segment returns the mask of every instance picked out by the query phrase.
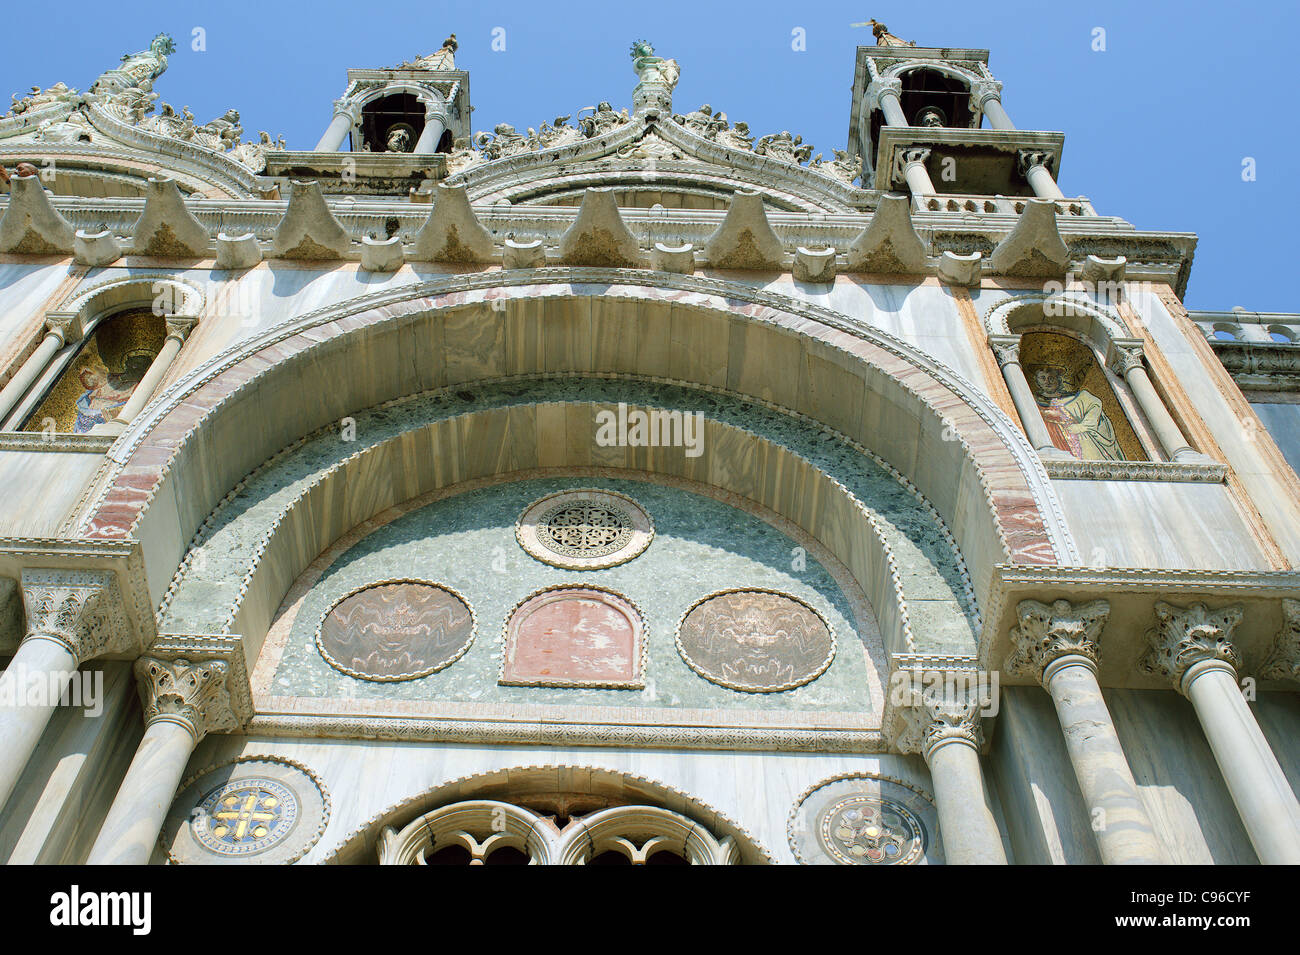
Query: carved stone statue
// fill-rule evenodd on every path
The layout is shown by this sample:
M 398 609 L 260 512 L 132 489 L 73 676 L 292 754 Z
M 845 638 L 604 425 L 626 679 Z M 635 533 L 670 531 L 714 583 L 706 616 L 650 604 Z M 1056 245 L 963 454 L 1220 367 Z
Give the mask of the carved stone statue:
M 494 127 L 493 134 L 479 132 L 474 135 L 473 144 L 478 147 L 484 159 L 491 160 L 519 154 L 529 150 L 529 140 L 517 132 L 513 126 L 507 123 L 502 123 Z
M 681 73 L 676 61 L 656 56 L 651 44 L 643 40 L 636 40 L 631 47 L 633 65 L 640 81 L 634 91 L 634 106 L 637 111 L 652 107 L 671 111 L 671 95 Z
M 917 46 L 914 42 L 904 40 L 888 31 L 886 25 L 872 18 L 869 21 L 878 46 L 911 47 Z
M 223 116 L 213 120 L 198 128 L 198 130 L 212 136 L 216 137 L 220 144 L 218 148 L 230 148 L 237 144 L 242 136 L 243 130 L 239 124 L 240 114 L 236 109 L 229 109 Z
M 93 140 L 93 128 L 83 111 L 78 110 L 71 113 L 65 121 L 48 120 L 40 125 L 32 137 L 37 141 L 56 143 L 88 142 Z
M 72 101 L 76 96 L 76 90 L 69 88 L 66 84 L 59 82 L 44 90 L 37 86 L 33 86 L 30 93 L 21 96 L 16 93 L 11 95 L 12 107 L 6 115 L 15 115 L 53 103 L 63 101 Z
M 398 69 L 420 69 L 434 71 L 451 71 L 455 69 L 454 55 L 459 46 L 454 32 L 443 43 L 440 49 L 431 54 L 419 57 L 412 61 L 405 61 L 399 65 Z
M 396 153 L 406 153 L 412 151 L 415 141 L 413 130 L 408 124 L 400 123 L 391 127 L 386 134 L 386 151 Z
M 601 101 L 591 116 L 580 118 L 579 124 L 584 136 L 591 138 L 601 135 L 629 121 L 626 110 L 615 112 L 609 102 Z
M 831 178 L 851 185 L 858 179 L 862 171 L 862 161 L 860 156 L 850 156 L 847 150 L 832 149 L 834 159 L 829 162 L 822 162 L 820 153 L 808 167 Z
M 148 50 L 122 56 L 122 65 L 103 74 L 91 88 L 91 93 L 113 93 L 132 87 L 152 89 L 152 82 L 167 69 L 167 55 L 175 52 L 175 43 L 167 33 L 160 33 L 153 39 Z
M 693 132 L 707 139 L 714 139 L 720 131 L 728 126 L 724 113 L 714 114 L 709 104 L 704 104 L 697 110 L 684 115 L 675 115 L 673 119 Z
M 811 157 L 813 150 L 812 145 L 804 145 L 801 136 L 794 136 L 788 131 L 761 137 L 754 148 L 754 152 L 759 155 L 766 155 L 783 162 L 798 164 L 805 162 Z

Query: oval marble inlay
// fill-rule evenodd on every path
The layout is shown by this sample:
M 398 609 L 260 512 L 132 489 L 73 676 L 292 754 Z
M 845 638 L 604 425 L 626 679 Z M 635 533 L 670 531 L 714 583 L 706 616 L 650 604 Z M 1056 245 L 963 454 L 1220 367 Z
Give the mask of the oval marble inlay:
M 506 624 L 501 683 L 507 685 L 615 688 L 641 688 L 644 684 L 644 622 L 638 609 L 622 595 L 594 586 L 569 585 L 549 588 L 532 595 L 515 607 Z
M 522 548 L 539 561 L 566 569 L 583 570 L 601 569 L 627 562 L 644 551 L 653 537 L 653 526 L 647 513 L 637 502 L 624 495 L 598 489 L 581 489 L 561 492 L 543 497 L 526 508 L 516 524 L 516 536 Z
M 744 589 L 711 594 L 697 602 L 683 618 L 677 632 L 677 649 L 688 665 L 705 678 L 724 687 L 747 692 L 773 692 L 786 690 L 811 682 L 827 669 L 835 653 L 835 638 L 828 624 L 811 606 L 792 596 L 762 589 Z
M 448 667 L 466 652 L 474 637 L 474 615 L 467 601 L 449 587 L 418 580 L 392 580 L 368 585 L 344 596 L 327 610 L 316 632 L 316 643 L 321 654 L 334 668 L 359 679 L 382 682 L 412 680 Z

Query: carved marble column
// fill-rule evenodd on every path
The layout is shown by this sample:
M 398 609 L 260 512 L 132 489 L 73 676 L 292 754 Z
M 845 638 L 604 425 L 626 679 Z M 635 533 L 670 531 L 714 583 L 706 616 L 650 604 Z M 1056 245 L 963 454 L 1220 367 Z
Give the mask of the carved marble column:
M 993 80 L 982 80 L 973 85 L 970 97 L 970 106 L 973 112 L 981 112 L 988 118 L 991 128 L 999 130 L 1012 130 L 1016 128 L 1003 107 L 1000 100 L 1002 84 Z
M 360 114 L 360 105 L 345 98 L 334 101 L 334 113 L 332 121 L 316 146 L 315 151 L 327 152 L 340 151 L 352 127 L 358 122 Z
M 1065 199 L 1064 195 L 1059 188 L 1048 167 L 1051 160 L 1050 153 L 1040 150 L 1023 149 L 1017 151 L 1017 168 L 1039 198 L 1056 199 Z
M 900 97 L 902 86 L 901 81 L 898 77 L 872 79 L 865 90 L 864 101 L 881 109 L 886 125 L 904 127 L 909 125 L 902 109 Z
M 1005 663 L 1009 675 L 1031 675 L 1038 679 L 1053 699 L 1068 753 L 1096 836 L 1102 860 L 1104 864 L 1162 864 L 1161 848 L 1137 788 L 1097 680 L 1100 635 L 1110 611 L 1109 602 L 1100 600 L 1077 606 L 1060 599 L 1050 605 L 1026 599 L 1016 606 L 1020 625 L 1010 633 L 1015 650 Z
M 87 860 L 89 864 L 147 864 L 193 749 L 209 731 L 233 728 L 236 722 L 230 711 L 226 687 L 227 663 L 216 660 L 192 662 L 182 659 L 168 661 L 146 656 L 137 660 L 134 667 L 144 705 L 146 730 Z
M 1240 605 L 1211 610 L 1199 603 L 1184 608 L 1159 601 L 1155 607 L 1159 626 L 1147 635 L 1151 647 L 1140 664 L 1145 670 L 1166 677 L 1192 704 L 1260 861 L 1266 864 L 1300 864 L 1300 805 L 1240 691 L 1237 680 L 1240 659 L 1231 634 L 1245 613 Z
M 22 365 L 0 392 L 0 423 L 4 421 L 13 411 L 33 384 L 45 370 L 54 356 L 67 343 L 69 336 L 69 323 L 47 322 L 46 334 L 35 350 Z
M 963 691 L 949 693 L 928 689 L 917 692 L 911 706 L 902 712 L 905 726 L 894 743 L 901 753 L 921 753 L 930 767 L 946 861 L 952 865 L 1008 864 L 1000 833 L 987 802 L 979 757 L 982 740 L 979 712 L 985 702 Z
M 1043 419 L 1036 400 L 1020 363 L 1019 352 L 1020 336 L 990 336 L 989 341 L 1000 366 L 1011 397 L 1020 418 L 1028 439 L 1041 456 L 1054 457 L 1068 457 L 1069 453 L 1055 447 Z
M 195 318 L 168 317 L 166 321 L 166 338 L 158 353 L 116 418 L 94 427 L 92 433 L 116 435 L 122 433 L 146 405 L 178 354 L 183 344 L 195 323 Z
M 425 103 L 425 124 L 413 150 L 415 154 L 432 154 L 436 152 L 438 144 L 448 125 L 449 119 L 446 113 L 446 107 L 441 101 L 431 100 Z
M 2 809 L 34 751 L 64 689 L 69 685 L 81 663 L 109 652 L 128 650 L 131 638 L 115 576 L 107 571 L 43 571 L 24 571 L 20 577 L 28 632 L 0 679 L 0 805 Z
M 1172 461 L 1198 459 L 1202 456 L 1192 448 L 1155 390 L 1144 367 L 1141 342 L 1112 342 L 1111 355 L 1108 364 L 1124 378 L 1144 415 L 1150 424 L 1167 458 Z

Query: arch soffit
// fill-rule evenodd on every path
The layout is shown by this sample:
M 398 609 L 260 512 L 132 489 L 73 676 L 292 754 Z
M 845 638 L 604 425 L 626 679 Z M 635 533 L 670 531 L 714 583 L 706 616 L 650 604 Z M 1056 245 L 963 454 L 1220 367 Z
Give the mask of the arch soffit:
M 191 318 L 197 321 L 205 306 L 205 292 L 200 284 L 188 278 L 171 273 L 134 273 L 114 275 L 76 289 L 59 306 L 58 311 L 75 315 L 76 324 L 87 330 L 104 315 L 127 308 L 155 308 L 161 298 L 165 303 L 164 317 Z
M 861 425 L 843 426 L 844 402 L 817 397 L 805 368 L 766 369 L 752 358 L 794 342 L 806 348 L 817 345 L 826 357 L 862 380 L 863 395 L 901 405 L 945 435 L 917 436 L 905 461 L 878 447 L 884 459 L 916 484 L 954 530 L 964 552 L 976 541 L 962 539 L 977 525 L 994 530 L 1002 554 L 1024 563 L 1078 562 L 1077 552 L 1043 466 L 1020 431 L 994 403 L 946 366 L 880 330 L 858 326 L 827 309 L 719 280 L 662 278 L 648 286 L 643 273 L 595 269 L 548 269 L 451 278 L 358 297 L 283 323 L 220 354 L 175 383 L 134 421 L 110 452 L 107 474 L 72 524 L 91 539 L 125 539 L 149 523 L 149 506 L 162 489 L 173 496 L 182 527 L 167 531 L 175 559 L 170 567 L 150 568 L 150 589 L 160 598 L 188 540 L 230 487 L 284 446 L 356 409 L 453 383 L 491 377 L 481 365 L 420 369 L 409 359 L 412 354 L 439 354 L 436 349 L 413 350 L 421 316 L 434 311 L 444 320 L 428 327 L 439 332 L 453 323 L 482 332 L 481 310 L 490 305 L 498 324 L 514 309 L 526 313 L 540 298 L 588 300 L 592 314 L 618 300 L 638 303 L 637 313 L 672 306 L 715 321 L 730 320 L 729 332 L 714 342 L 713 362 L 747 340 L 753 368 L 728 373 L 722 390 L 791 408 L 857 439 Z M 378 383 L 318 391 L 294 421 L 271 420 L 202 472 L 192 469 L 196 433 L 222 428 L 223 411 L 249 398 L 254 387 L 289 369 L 298 377 L 307 362 L 319 373 L 327 360 L 340 361 L 345 346 L 387 330 L 402 346 L 391 365 L 406 373 Z M 989 521 L 958 500 L 951 475 L 967 470 Z M 708 321 L 683 324 L 685 361 L 698 361 L 707 341 L 690 333 Z M 984 546 L 982 569 L 974 566 L 978 593 L 991 578 L 993 557 Z M 557 360 L 572 373 L 599 373 L 572 354 Z M 708 386 L 707 374 L 683 368 L 686 373 L 666 376 Z M 331 381 L 354 384 L 341 367 Z M 640 361 L 651 352 L 638 347 L 631 361 Z M 581 330 L 584 345 L 593 337 L 589 328 Z M 780 386 L 787 400 L 770 393 Z M 505 360 L 494 351 L 486 359 Z
M 973 72 L 952 64 L 939 61 L 923 60 L 906 60 L 891 66 L 881 73 L 882 78 L 902 78 L 905 74 L 920 70 L 930 70 L 946 75 L 964 82 L 970 90 L 984 78 Z
M 987 334 L 991 336 L 1014 336 L 1019 334 L 1021 329 L 1034 326 L 1057 326 L 1080 334 L 1106 355 L 1112 342 L 1133 337 L 1121 318 L 1104 307 L 1082 297 L 1059 293 L 1030 293 L 1011 296 L 990 307 L 985 314 L 984 323 Z M 1048 314 L 1049 309 L 1059 314 Z
M 563 764 L 514 767 L 459 777 L 391 805 L 345 834 L 334 848 L 323 853 L 317 862 L 347 864 L 369 861 L 364 854 L 376 843 L 384 826 L 405 826 L 415 817 L 462 801 L 490 799 L 526 801 L 538 795 L 567 791 L 587 795 L 626 799 L 629 803 L 652 806 L 678 813 L 697 823 L 719 838 L 729 837 L 735 840 L 745 864 L 774 864 L 770 852 L 744 828 L 707 803 L 655 778 L 601 767 Z

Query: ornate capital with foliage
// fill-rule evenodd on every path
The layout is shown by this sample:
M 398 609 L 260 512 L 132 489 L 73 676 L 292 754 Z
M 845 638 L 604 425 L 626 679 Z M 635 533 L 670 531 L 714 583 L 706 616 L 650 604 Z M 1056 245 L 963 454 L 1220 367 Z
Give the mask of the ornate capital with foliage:
M 1143 357 L 1143 351 L 1141 345 L 1112 345 L 1110 359 L 1108 363 L 1111 368 L 1121 376 L 1127 376 L 1132 370 L 1144 370 Z
M 1017 607 L 1019 624 L 1010 634 L 1014 650 L 1005 663 L 1008 673 L 1017 676 L 1031 676 L 1041 681 L 1045 668 L 1055 660 L 1068 655 L 1083 656 L 1094 664 L 1098 663 L 1100 635 L 1110 612 L 1108 600 L 1098 600 L 1079 605 L 1060 599 L 1050 605 L 1034 600 L 1022 600 Z
M 1287 680 L 1300 683 L 1300 599 L 1284 599 L 1282 603 L 1283 615 L 1283 626 L 1275 638 L 1273 644 L 1260 669 L 1259 676 L 1265 679 Z
M 131 648 L 133 636 L 124 612 L 122 598 L 115 574 L 109 571 L 24 570 L 21 583 L 27 626 L 26 639 L 47 639 L 63 644 L 80 664 L 108 653 L 126 652 Z
M 987 79 L 982 79 L 972 84 L 970 98 L 970 106 L 973 112 L 981 112 L 985 107 L 985 103 L 990 99 L 1000 99 L 1003 84 L 995 80 Z
M 156 721 L 166 720 L 182 724 L 193 733 L 196 743 L 209 732 L 237 728 L 238 721 L 230 707 L 226 682 L 228 663 L 218 660 L 190 661 L 182 659 L 166 660 L 146 656 L 138 659 L 134 667 L 144 707 L 146 726 Z
M 1028 170 L 1034 166 L 1042 166 L 1050 172 L 1052 163 L 1052 153 L 1042 150 L 1022 149 L 1017 151 L 1017 170 L 1022 177 L 1027 177 Z
M 881 98 L 886 94 L 892 93 L 896 97 L 901 96 L 902 88 L 901 78 L 896 77 L 879 77 L 871 80 L 864 92 L 864 97 L 871 108 L 880 108 Z
M 1150 648 L 1139 664 L 1146 672 L 1162 675 L 1182 693 L 1183 679 L 1188 669 L 1197 664 L 1209 661 L 1220 661 L 1240 671 L 1241 659 L 1231 640 L 1233 631 L 1243 617 L 1244 607 L 1237 605 L 1211 610 L 1204 604 L 1196 603 L 1184 608 L 1158 601 L 1155 605 L 1158 627 L 1146 634 Z
M 1019 364 L 1020 360 L 1019 349 L 1021 340 L 1019 335 L 1004 336 L 1000 335 L 990 335 L 988 340 L 1000 367 L 1004 367 L 1010 364 Z
M 929 760 L 937 747 L 957 740 L 979 750 L 983 742 L 979 714 L 987 702 L 976 695 L 960 689 L 947 688 L 947 691 L 935 688 L 917 691 L 911 705 L 901 710 L 902 728 L 894 742 L 899 751 L 905 753 L 919 753 Z

